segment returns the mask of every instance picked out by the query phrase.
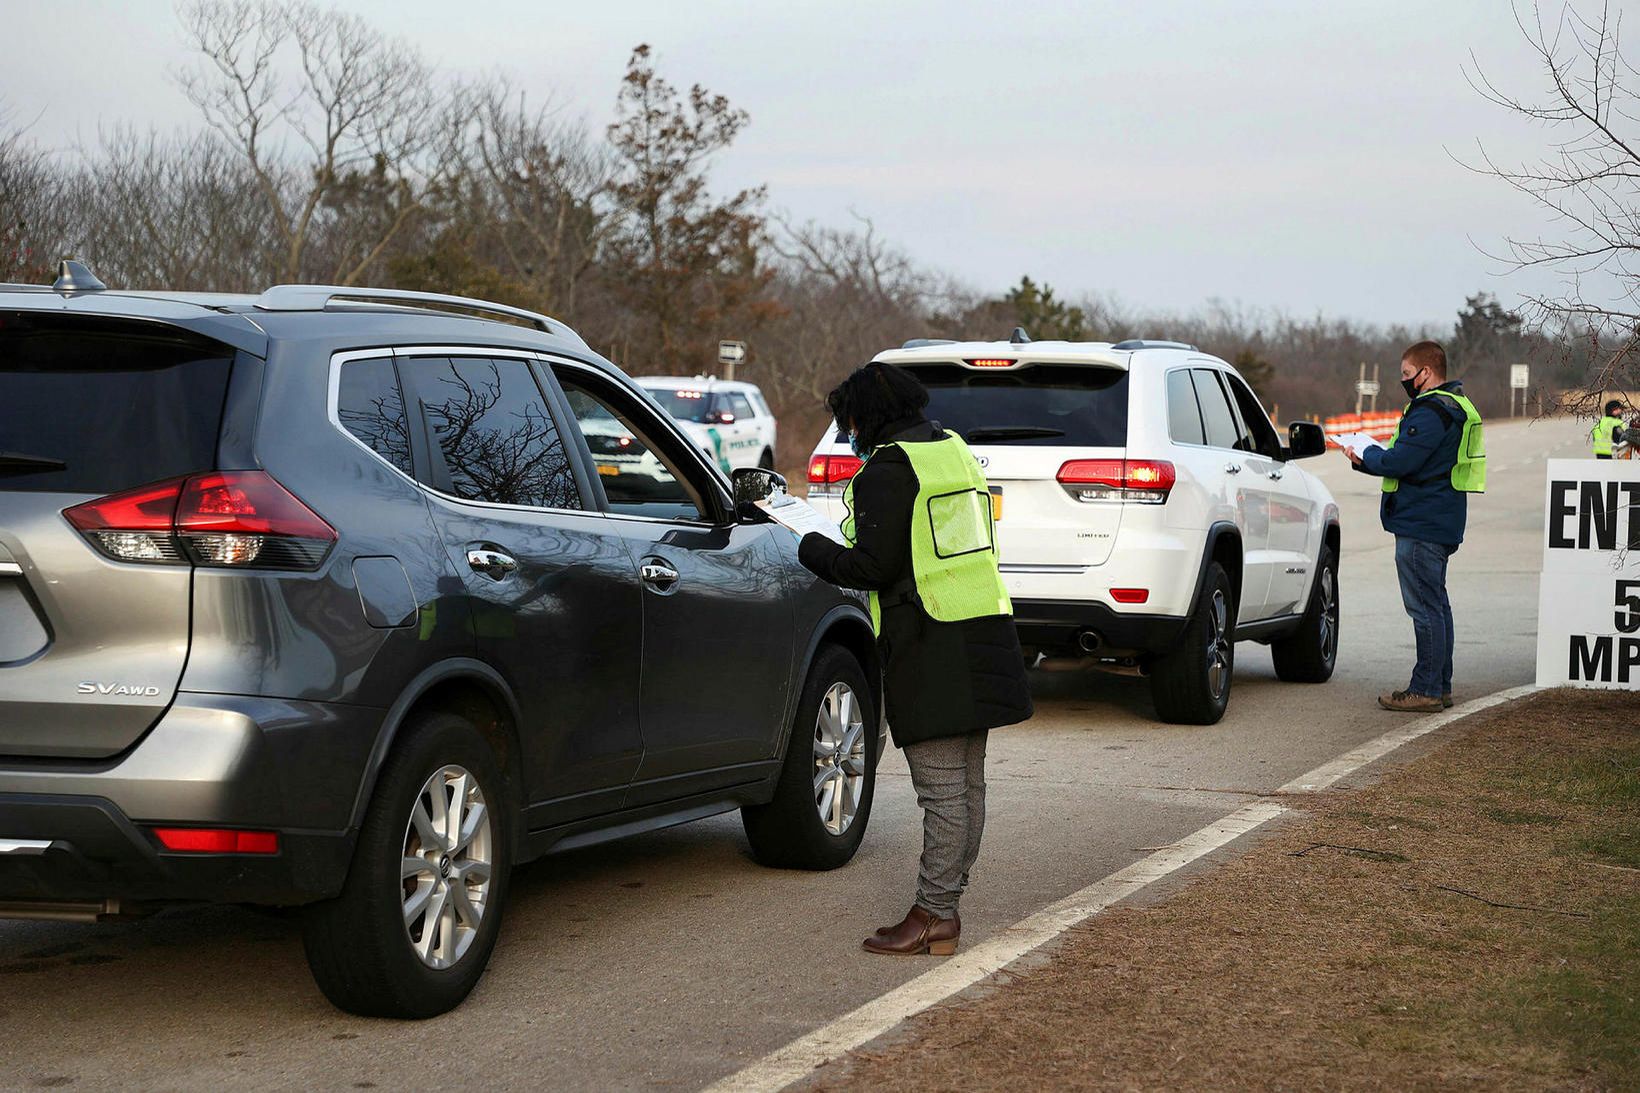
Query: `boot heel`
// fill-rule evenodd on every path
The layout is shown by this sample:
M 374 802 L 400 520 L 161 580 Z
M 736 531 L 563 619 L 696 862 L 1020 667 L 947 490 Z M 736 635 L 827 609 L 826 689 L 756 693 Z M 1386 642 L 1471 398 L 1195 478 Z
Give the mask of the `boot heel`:
M 950 940 L 930 941 L 928 948 L 928 954 L 934 956 L 950 956 L 956 953 L 958 946 L 958 939 L 948 939 Z

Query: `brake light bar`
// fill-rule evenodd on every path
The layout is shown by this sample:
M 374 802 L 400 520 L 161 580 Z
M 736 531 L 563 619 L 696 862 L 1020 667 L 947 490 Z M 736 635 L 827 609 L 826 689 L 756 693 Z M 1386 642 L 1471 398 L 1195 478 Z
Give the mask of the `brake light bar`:
M 1056 477 L 1071 496 L 1082 502 L 1130 502 L 1152 504 L 1164 504 L 1177 478 L 1174 465 L 1166 460 L 1085 459 L 1068 461 L 1062 465 Z
M 156 828 L 151 829 L 161 845 L 167 851 L 198 853 L 274 854 L 279 850 L 278 833 L 269 831 L 251 831 L 227 829 L 189 828 Z
M 170 479 L 99 498 L 64 510 L 64 517 L 105 554 L 122 561 L 284 569 L 315 569 L 338 536 L 333 528 L 264 471 L 222 471 Z
M 1018 363 L 1017 359 L 1001 358 L 976 358 L 967 360 L 968 364 L 974 367 L 985 368 L 1006 368 L 1013 367 Z

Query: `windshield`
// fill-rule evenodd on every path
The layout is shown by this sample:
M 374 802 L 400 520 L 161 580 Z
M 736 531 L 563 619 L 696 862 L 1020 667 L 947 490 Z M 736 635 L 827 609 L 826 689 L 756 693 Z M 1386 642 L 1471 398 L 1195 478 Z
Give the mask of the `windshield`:
M 685 388 L 681 389 L 653 387 L 645 387 L 664 410 L 677 420 L 706 424 L 712 400 L 706 393 L 698 389 Z
M 1121 369 L 1072 365 L 1038 364 L 1004 372 L 978 372 L 953 364 L 907 366 L 928 389 L 931 397 L 925 414 L 970 443 L 1040 446 L 1125 447 L 1127 429 L 1128 373 Z

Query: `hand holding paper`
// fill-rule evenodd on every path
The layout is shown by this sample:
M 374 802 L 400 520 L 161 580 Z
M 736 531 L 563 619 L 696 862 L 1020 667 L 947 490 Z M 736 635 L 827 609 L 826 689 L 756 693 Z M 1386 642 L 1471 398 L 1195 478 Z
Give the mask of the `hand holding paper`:
M 1381 446 L 1382 442 L 1367 434 L 1359 432 L 1348 432 L 1329 436 L 1330 440 L 1337 444 L 1356 459 L 1360 459 L 1367 448 L 1374 446 Z
M 755 502 L 772 520 L 797 534 L 800 538 L 810 532 L 817 532 L 841 544 L 846 544 L 839 527 L 832 519 L 805 501 L 785 494 Z

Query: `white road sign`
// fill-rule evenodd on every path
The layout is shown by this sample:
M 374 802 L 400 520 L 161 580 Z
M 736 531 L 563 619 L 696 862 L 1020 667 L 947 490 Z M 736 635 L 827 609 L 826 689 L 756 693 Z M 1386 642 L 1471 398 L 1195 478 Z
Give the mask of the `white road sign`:
M 1529 387 L 1529 366 L 1525 364 L 1513 364 L 1510 368 L 1510 388 L 1515 389 L 1525 389 Z
M 1640 462 L 1575 460 L 1548 460 L 1543 571 L 1540 581 L 1537 668 L 1537 685 L 1640 690 Z
M 738 341 L 719 341 L 718 362 L 723 365 L 738 364 L 746 358 L 746 343 Z
M 1375 396 L 1379 394 L 1380 390 L 1380 385 L 1378 380 L 1359 380 L 1356 385 L 1356 389 L 1359 394 L 1367 396 Z

